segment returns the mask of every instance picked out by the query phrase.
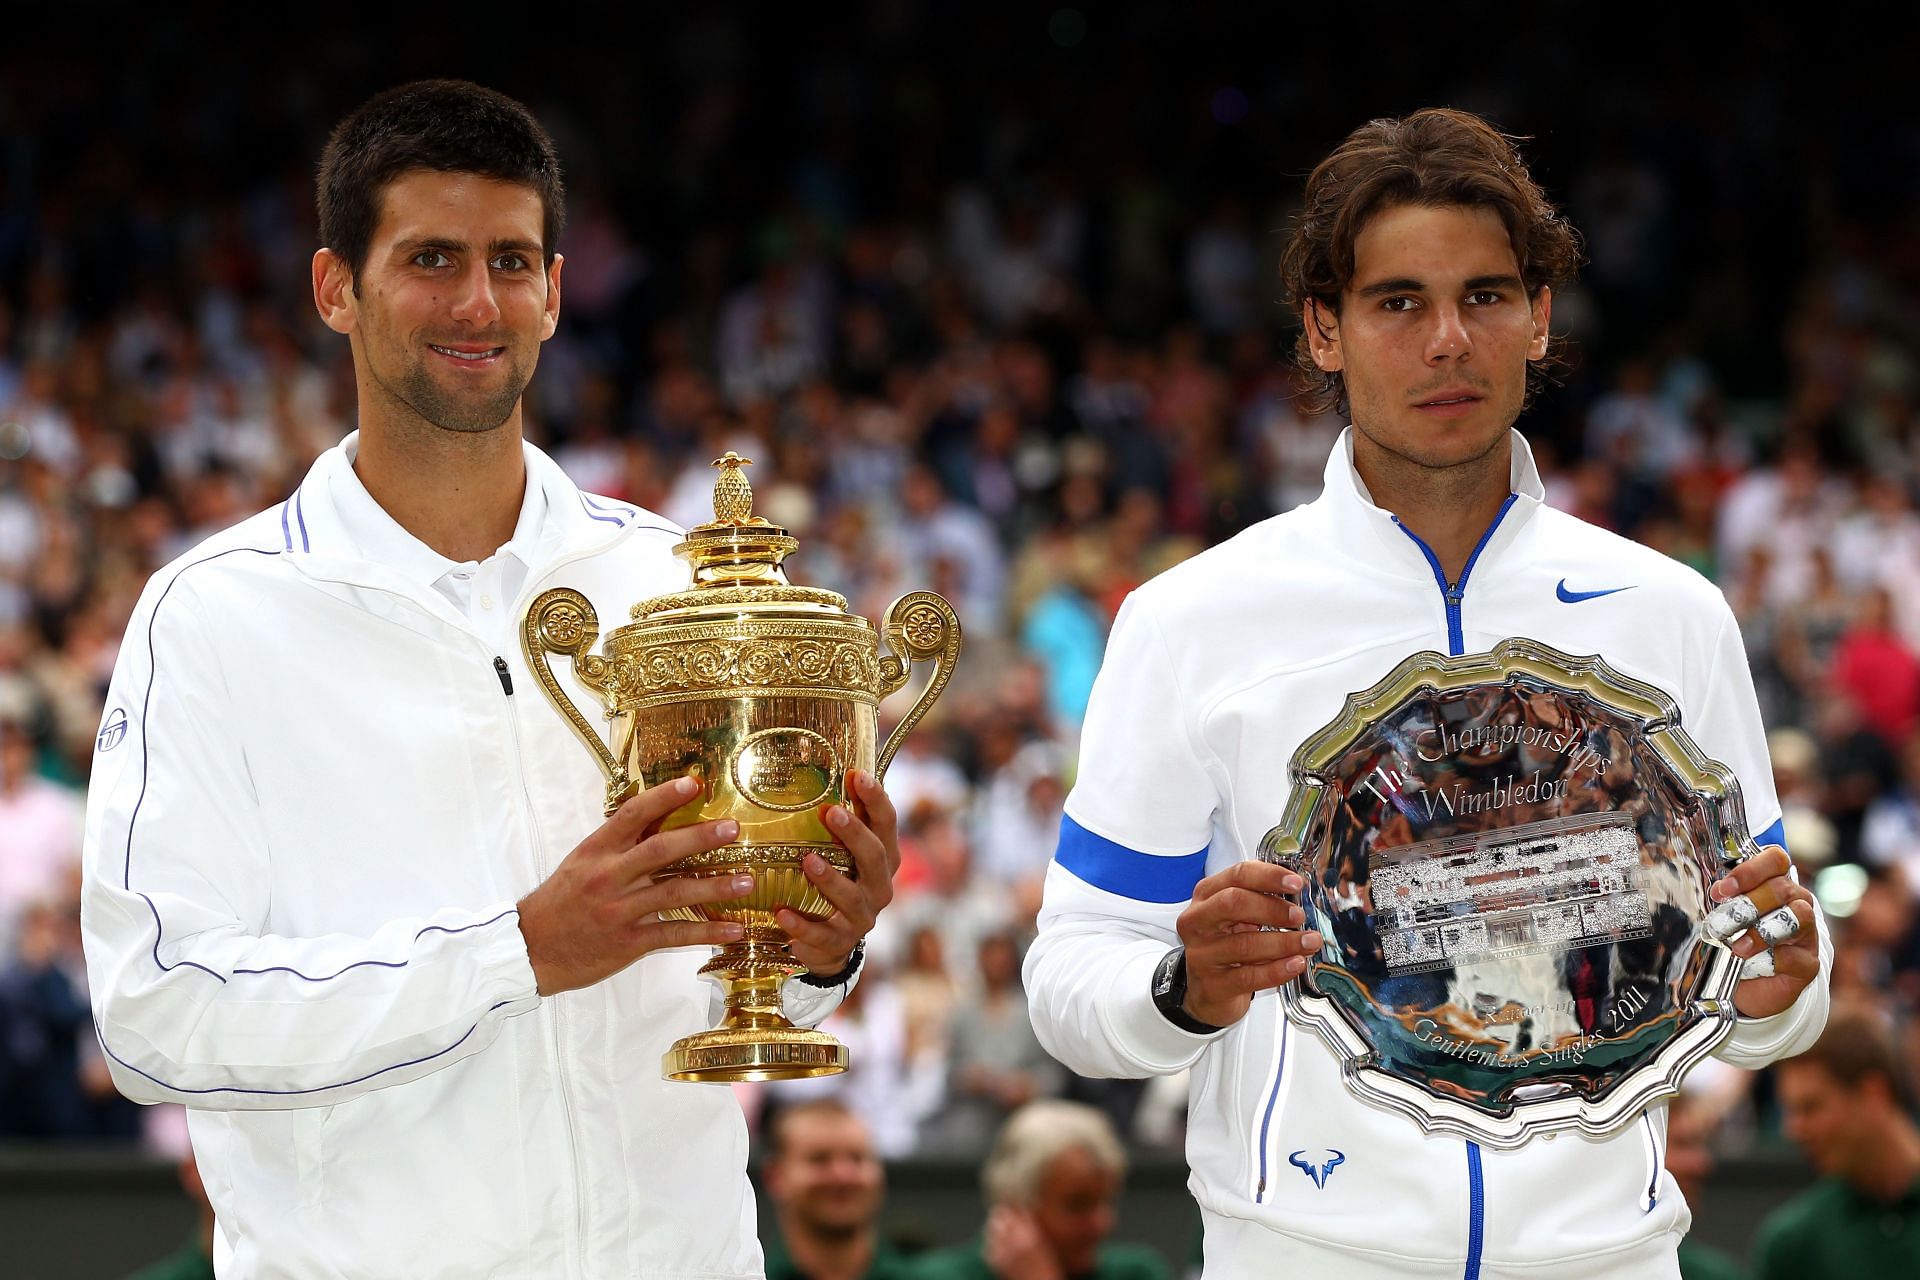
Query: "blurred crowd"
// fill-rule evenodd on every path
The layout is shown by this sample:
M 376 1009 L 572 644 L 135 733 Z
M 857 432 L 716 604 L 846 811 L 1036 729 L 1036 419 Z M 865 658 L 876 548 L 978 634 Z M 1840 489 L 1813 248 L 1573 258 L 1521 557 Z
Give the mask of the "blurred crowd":
M 728 448 L 752 458 L 758 510 L 803 540 L 790 570 L 872 617 L 904 590 L 930 586 L 959 608 L 968 645 L 955 685 L 896 760 L 886 781 L 905 821 L 898 898 L 873 941 L 867 974 L 828 1027 L 853 1049 L 851 1074 L 780 1091 L 836 1095 L 866 1122 L 881 1155 L 981 1156 L 1002 1119 L 1030 1099 L 1061 1095 L 1100 1107 L 1134 1146 L 1179 1149 L 1181 1088 L 1072 1079 L 1034 1042 L 1018 978 L 1109 622 L 1133 586 L 1250 523 L 1313 499 L 1340 421 L 1296 409 L 1289 319 L 1276 313 L 1274 263 L 1302 168 L 1378 103 L 1299 108 L 1295 143 L 1261 121 L 1313 88 L 1170 74 L 1122 59 L 1131 84 L 1178 117 L 1127 141 L 1088 138 L 1087 104 L 1137 114 L 1070 57 L 1098 34 L 1064 9 L 1032 36 L 1068 85 L 966 95 L 910 59 L 854 65 L 817 49 L 764 89 L 738 26 L 693 24 L 658 58 L 684 61 L 639 143 L 605 124 L 631 105 L 605 85 L 571 100 L 514 84 L 558 134 L 573 182 L 562 319 L 526 400 L 527 432 L 584 486 L 689 524 L 709 518 L 710 460 Z M 1756 89 L 1734 72 L 1696 92 L 1679 71 L 1645 106 L 1607 119 L 1472 86 L 1454 99 L 1541 134 L 1530 154 L 1588 242 L 1583 284 L 1554 305 L 1577 357 L 1524 419 L 1554 504 L 1689 562 L 1724 589 L 1744 629 L 1799 874 L 1817 887 L 1840 948 L 1832 981 L 1920 1057 L 1920 226 L 1913 197 L 1865 183 L 1853 156 L 1819 151 L 1824 119 L 1722 111 Z M 0 1138 L 133 1138 L 141 1117 L 113 1097 L 90 1033 L 74 906 L 84 784 L 123 624 L 147 575 L 206 535 L 279 500 L 354 421 L 349 352 L 312 314 L 305 265 L 315 245 L 307 171 L 325 124 L 382 81 L 342 89 L 271 63 L 195 97 L 167 80 L 14 59 L 0 78 L 0 957 Z M 1702 1070 L 1695 1087 L 1723 1147 L 1775 1131 L 1772 1085 L 1726 1068 Z M 772 96 L 805 122 L 763 138 Z M 927 27 L 940 20 L 904 4 L 878 10 Z M 869 42 L 934 38 L 878 24 Z

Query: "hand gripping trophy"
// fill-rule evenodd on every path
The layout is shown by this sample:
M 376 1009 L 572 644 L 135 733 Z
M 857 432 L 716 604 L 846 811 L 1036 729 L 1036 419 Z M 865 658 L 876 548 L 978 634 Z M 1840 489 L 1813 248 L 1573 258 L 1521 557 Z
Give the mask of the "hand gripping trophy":
M 702 781 L 702 791 L 663 822 L 663 830 L 730 817 L 740 824 L 734 843 L 675 862 L 659 876 L 728 877 L 748 871 L 756 886 L 747 897 L 674 912 L 678 918 L 736 922 L 746 931 L 700 970 L 723 984 L 726 1012 L 720 1026 L 678 1040 L 662 1061 L 668 1078 L 704 1082 L 801 1078 L 845 1071 L 848 1050 L 827 1033 L 796 1027 L 782 1014 L 782 986 L 801 969 L 774 914 L 781 906 L 815 917 L 832 910 L 800 869 L 804 856 L 816 852 L 844 873 L 855 874 L 852 859 L 825 827 L 821 812 L 830 804 L 858 805 L 845 784 L 849 769 L 881 777 L 902 740 L 926 713 L 950 680 L 962 640 L 958 620 L 949 602 L 931 591 L 914 591 L 892 602 L 878 630 L 834 592 L 790 584 L 781 565 L 798 540 L 753 512 L 745 459 L 730 451 L 715 462 L 714 521 L 695 527 L 673 551 L 692 568 L 690 589 L 637 603 L 630 624 L 611 631 L 598 655 L 599 621 L 587 597 L 569 587 L 544 591 L 531 603 L 521 633 L 527 657 L 540 683 L 606 772 L 608 813 L 640 790 L 688 774 Z M 601 698 L 617 744 L 611 748 L 568 697 L 549 668 L 549 653 L 569 656 L 575 677 Z M 933 662 L 931 680 L 883 746 L 878 743 L 878 702 L 905 686 L 912 663 Z

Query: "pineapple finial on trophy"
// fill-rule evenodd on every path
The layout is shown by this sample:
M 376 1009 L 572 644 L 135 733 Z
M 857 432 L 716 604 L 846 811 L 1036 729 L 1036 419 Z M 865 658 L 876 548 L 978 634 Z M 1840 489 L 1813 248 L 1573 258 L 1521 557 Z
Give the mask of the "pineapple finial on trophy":
M 716 523 L 737 525 L 766 524 L 764 518 L 752 516 L 752 490 L 743 470 L 753 462 L 730 449 L 721 457 L 714 460 L 711 465 L 721 470 L 712 495 Z

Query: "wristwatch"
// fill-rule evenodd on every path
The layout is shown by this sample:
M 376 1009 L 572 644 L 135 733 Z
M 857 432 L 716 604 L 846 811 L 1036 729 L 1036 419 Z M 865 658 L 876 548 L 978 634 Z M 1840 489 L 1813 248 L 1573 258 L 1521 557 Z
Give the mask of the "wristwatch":
M 805 971 L 795 975 L 795 980 L 807 985 L 822 988 L 831 988 L 844 985 L 852 979 L 861 967 L 864 956 L 864 937 L 857 942 L 847 961 L 839 971 L 833 974 L 821 975 Z
M 1200 1021 L 1186 1012 L 1183 1006 L 1187 992 L 1187 970 L 1184 946 L 1176 946 L 1165 955 L 1156 968 L 1152 983 L 1152 1002 L 1165 1018 L 1179 1028 L 1196 1035 L 1210 1035 L 1226 1029 Z

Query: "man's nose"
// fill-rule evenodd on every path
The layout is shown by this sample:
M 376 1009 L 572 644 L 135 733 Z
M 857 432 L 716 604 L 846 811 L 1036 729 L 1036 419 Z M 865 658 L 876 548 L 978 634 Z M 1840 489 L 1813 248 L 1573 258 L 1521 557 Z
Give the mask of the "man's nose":
M 1458 306 L 1442 304 L 1433 308 L 1430 313 L 1432 317 L 1425 355 L 1430 364 L 1443 358 L 1462 359 L 1470 357 L 1472 346 L 1471 338 L 1464 323 L 1463 313 Z
M 455 319 L 480 327 L 490 326 L 498 320 L 500 313 L 488 264 L 481 262 L 475 264 L 462 274 L 457 283 L 452 314 Z

